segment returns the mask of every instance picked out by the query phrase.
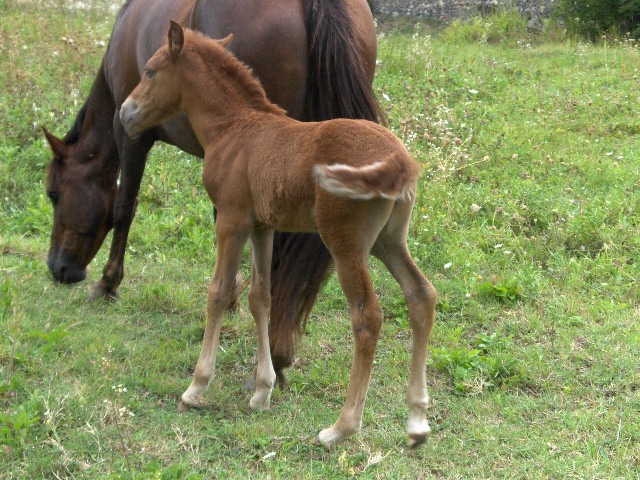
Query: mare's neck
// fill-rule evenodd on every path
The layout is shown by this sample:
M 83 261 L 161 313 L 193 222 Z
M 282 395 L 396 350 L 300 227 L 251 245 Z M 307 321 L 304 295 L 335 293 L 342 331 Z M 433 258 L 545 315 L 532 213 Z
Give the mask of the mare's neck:
M 100 166 L 103 180 L 115 186 L 120 163 L 113 129 L 113 118 L 116 107 L 104 74 L 104 63 L 102 63 L 93 84 L 81 114 L 76 119 L 76 123 L 65 139 L 76 151 L 76 156 L 81 157 L 83 162 L 89 162 Z

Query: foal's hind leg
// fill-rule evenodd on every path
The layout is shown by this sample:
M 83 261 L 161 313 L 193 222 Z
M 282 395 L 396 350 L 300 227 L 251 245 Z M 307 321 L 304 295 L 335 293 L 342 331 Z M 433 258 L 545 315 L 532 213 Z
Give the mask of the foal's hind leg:
M 239 269 L 244 247 L 249 233 L 249 227 L 240 228 L 220 218 L 216 226 L 217 246 L 217 254 L 214 272 L 209 285 L 207 300 L 207 321 L 201 350 L 190 387 L 183 393 L 178 409 L 183 410 L 187 407 L 198 407 L 201 403 L 201 396 L 215 375 L 215 365 L 221 327 L 225 312 L 234 300 L 234 290 L 236 283 L 236 275 Z
M 320 432 L 319 439 L 325 446 L 330 447 L 340 442 L 345 438 L 358 432 L 361 428 L 363 412 L 369 385 L 374 356 L 382 322 L 383 316 L 367 270 L 367 255 L 360 255 L 359 258 L 349 259 L 335 258 L 336 267 L 339 280 L 348 302 L 355 347 L 354 356 L 345 401 L 339 417 L 333 426 Z
M 387 200 L 375 200 L 367 202 L 357 202 L 329 197 L 321 191 L 318 196 L 317 218 L 319 231 L 334 259 L 339 280 L 348 302 L 354 340 L 354 355 L 345 402 L 339 417 L 333 426 L 320 432 L 319 439 L 325 446 L 330 447 L 360 430 L 364 406 L 368 390 L 375 351 L 383 318 L 382 312 L 369 275 L 367 262 L 370 251 L 374 242 L 389 216 L 394 203 Z
M 413 448 L 425 441 L 430 429 L 425 413 L 428 403 L 425 367 L 428 343 L 435 316 L 436 290 L 425 276 L 421 273 L 409 253 L 406 242 L 409 219 L 412 205 L 408 203 L 398 203 L 389 221 L 372 250 L 372 254 L 379 258 L 386 266 L 402 288 L 411 323 L 413 344 L 412 349 L 409 386 L 407 396 L 409 412 L 408 425 L 409 446 Z

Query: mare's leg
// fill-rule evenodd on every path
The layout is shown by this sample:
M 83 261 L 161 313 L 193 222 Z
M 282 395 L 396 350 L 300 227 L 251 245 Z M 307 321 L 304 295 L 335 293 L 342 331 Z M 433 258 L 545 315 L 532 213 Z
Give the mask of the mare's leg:
M 317 218 L 319 231 L 334 259 L 339 280 L 348 302 L 355 348 L 345 403 L 337 420 L 334 425 L 320 432 L 319 437 L 320 442 L 329 447 L 360 431 L 364 406 L 368 390 L 375 351 L 383 318 L 382 312 L 369 275 L 367 262 L 369 254 L 374 242 L 389 216 L 394 202 L 386 200 L 378 200 L 363 202 L 332 198 L 327 199 L 328 194 L 320 191 L 317 202 L 323 202 L 317 209 Z
M 109 257 L 103 271 L 102 279 L 93 287 L 92 298 L 100 297 L 112 298 L 117 296 L 117 290 L 124 275 L 124 259 L 129 231 L 135 214 L 139 190 L 146 163 L 147 155 L 155 140 L 153 132 L 146 132 L 138 139 L 132 140 L 126 134 L 119 118 L 119 109 L 117 109 L 114 116 L 113 126 L 120 159 L 120 183 L 116 196 L 113 215 L 113 235 Z
M 242 259 L 243 249 L 249 235 L 249 226 L 236 226 L 233 222 L 219 217 L 216 227 L 217 247 L 217 255 L 213 274 L 208 288 L 207 305 L 207 321 L 200 353 L 194 372 L 191 384 L 183 394 L 178 409 L 183 410 L 189 407 L 199 407 L 201 403 L 201 395 L 206 390 L 214 376 L 220 331 L 225 312 L 234 300 L 234 290 L 236 282 L 236 277 Z
M 252 266 L 250 287 L 248 297 L 250 309 L 255 321 L 257 334 L 257 352 L 256 383 L 255 392 L 250 401 L 250 408 L 255 409 L 268 409 L 270 405 L 270 397 L 276 378 L 276 374 L 273 367 L 269 345 L 269 315 L 271 307 L 270 280 L 270 270 L 273 240 L 273 231 L 264 229 L 257 229 L 252 231 L 251 237 L 252 255 Z
M 426 386 L 426 375 L 425 364 L 430 333 L 434 322 L 437 293 L 430 281 L 421 273 L 410 255 L 406 240 L 412 203 L 398 202 L 387 225 L 385 226 L 372 250 L 372 254 L 379 258 L 386 266 L 402 288 L 410 319 L 413 340 L 407 401 L 409 412 L 407 431 L 409 438 L 409 446 L 413 448 L 425 441 L 430 429 L 425 413 L 429 399 Z

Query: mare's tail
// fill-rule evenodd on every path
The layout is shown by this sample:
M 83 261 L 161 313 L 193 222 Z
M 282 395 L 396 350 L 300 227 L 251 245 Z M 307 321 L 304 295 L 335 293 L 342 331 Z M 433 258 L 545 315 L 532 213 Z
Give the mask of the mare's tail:
M 346 0 L 305 0 L 305 20 L 308 37 L 308 81 L 304 121 L 317 121 L 336 118 L 356 118 L 379 122 L 384 116 L 372 89 L 371 76 L 367 71 L 366 62 L 375 62 L 375 58 L 364 59 L 354 34 L 353 24 L 347 11 Z M 317 234 L 291 234 L 277 233 L 275 237 L 272 267 L 272 306 L 269 333 L 272 358 L 277 372 L 291 365 L 294 353 L 294 334 L 300 332 L 314 304 L 332 262 L 330 254 Z
M 343 164 L 321 165 L 314 165 L 314 176 L 316 180 L 323 189 L 338 196 L 361 200 L 380 198 L 409 201 L 413 199 L 415 194 L 415 188 L 420 169 L 418 164 L 406 154 L 395 153 L 384 159 L 365 166 L 352 166 Z

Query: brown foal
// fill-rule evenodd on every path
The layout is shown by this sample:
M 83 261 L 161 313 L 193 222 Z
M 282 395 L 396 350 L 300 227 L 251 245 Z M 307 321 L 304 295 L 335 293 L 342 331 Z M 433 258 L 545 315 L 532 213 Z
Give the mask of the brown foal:
M 297 232 L 318 231 L 335 261 L 338 277 L 348 302 L 355 345 L 354 357 L 344 406 L 335 424 L 319 433 L 319 440 L 328 447 L 359 431 L 383 315 L 368 272 L 368 255 L 373 254 L 384 263 L 402 288 L 409 312 L 413 342 L 407 399 L 409 408 L 408 431 L 410 446 L 422 444 L 430 430 L 425 413 L 428 401 L 425 366 L 429 336 L 435 317 L 436 291 L 409 255 L 407 235 L 420 167 L 393 134 L 377 124 L 362 120 L 332 120 L 306 124 L 285 116 L 285 112 L 267 99 L 261 86 L 247 67 L 225 49 L 232 37 L 215 41 L 171 22 L 167 43 L 146 63 L 143 79 L 122 105 L 120 118 L 129 136 L 135 137 L 180 110 L 186 114 L 205 152 L 203 179 L 207 191 L 218 212 L 216 226 L 217 256 L 207 298 L 207 320 L 202 347 L 191 384 L 181 397 L 180 408 L 197 407 L 214 374 L 221 325 L 225 311 L 233 298 L 233 291 L 245 244 L 249 239 L 252 251 L 249 306 L 257 327 L 257 355 L 256 390 L 250 401 L 251 409 L 268 409 L 276 376 L 269 353 L 268 322 L 270 307 L 270 265 L 274 230 Z

